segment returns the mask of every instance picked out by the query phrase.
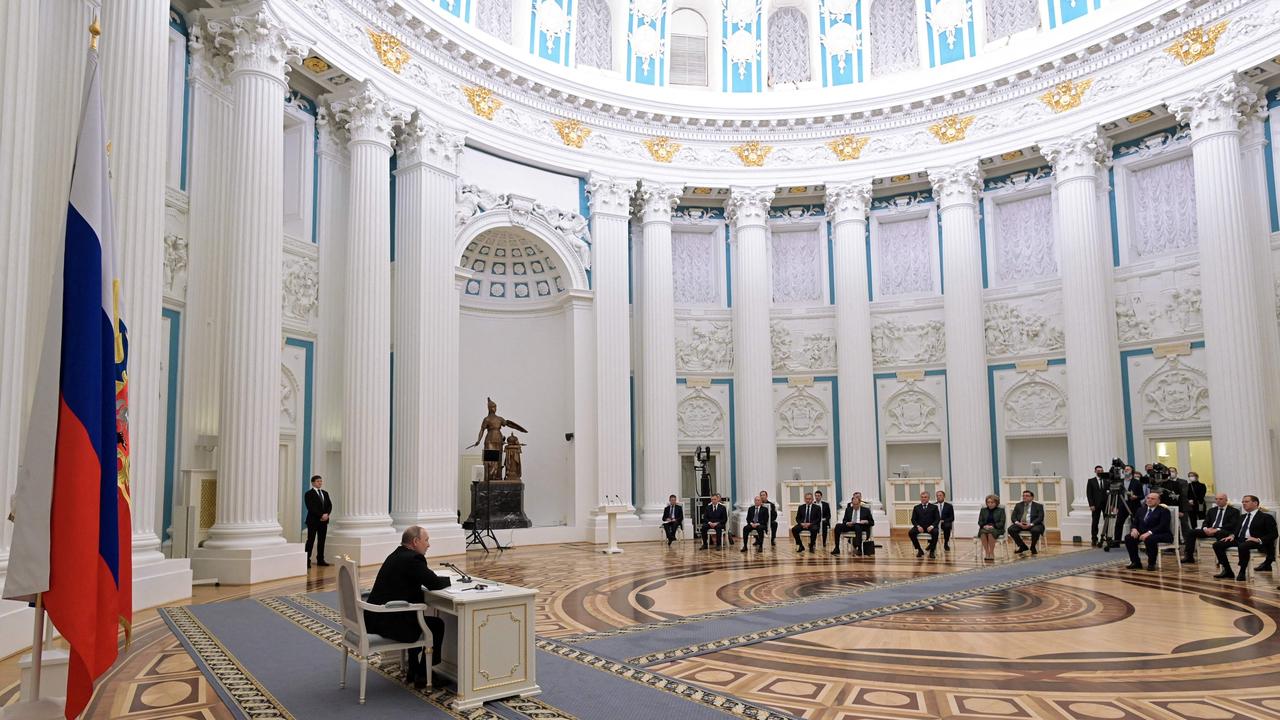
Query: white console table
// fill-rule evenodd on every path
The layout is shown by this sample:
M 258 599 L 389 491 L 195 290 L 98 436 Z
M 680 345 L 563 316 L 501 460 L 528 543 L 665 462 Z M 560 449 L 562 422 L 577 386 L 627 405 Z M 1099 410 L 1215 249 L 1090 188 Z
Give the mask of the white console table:
M 632 507 L 625 505 L 602 505 L 599 510 L 607 515 L 607 520 L 608 524 L 607 528 L 608 546 L 601 552 L 605 554 L 618 554 L 624 552 L 617 544 L 616 538 L 617 522 L 617 516 L 621 513 L 627 513 L 632 512 Z
M 536 660 L 534 599 L 538 591 L 476 578 L 470 583 L 461 583 L 456 575 L 451 575 L 452 587 L 441 590 L 424 592 L 424 601 L 435 610 L 445 624 L 445 641 L 442 648 L 442 661 L 434 670 L 455 680 L 457 697 L 452 706 L 463 711 L 481 706 L 484 702 L 516 696 L 524 697 L 539 694 L 541 690 L 536 681 Z M 483 590 L 472 589 L 479 583 L 489 586 Z

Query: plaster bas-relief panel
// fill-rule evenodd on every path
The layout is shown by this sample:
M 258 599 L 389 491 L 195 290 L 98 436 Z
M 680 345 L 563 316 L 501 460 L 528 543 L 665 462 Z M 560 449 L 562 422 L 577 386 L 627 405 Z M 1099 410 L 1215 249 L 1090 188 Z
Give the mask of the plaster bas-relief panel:
M 831 383 L 817 381 L 811 385 L 794 386 L 776 383 L 773 387 L 773 397 L 777 438 L 781 441 L 820 441 L 824 443 L 832 437 Z
M 808 373 L 836 369 L 836 351 L 834 325 L 834 318 L 830 316 L 789 316 L 772 319 L 770 325 L 771 352 L 773 368 L 776 373 L 804 372 Z
M 939 438 L 945 431 L 946 420 L 945 401 L 945 386 L 942 376 L 927 376 L 921 380 L 889 378 L 877 380 L 877 394 L 880 404 L 880 427 L 883 438 L 907 438 L 925 440 Z
M 1115 300 L 1118 338 L 1121 343 L 1144 343 L 1169 339 L 1200 336 L 1203 331 L 1203 322 L 1198 266 L 1181 265 L 1122 276 L 1116 280 Z
M 940 308 L 927 311 L 910 313 L 872 314 L 871 343 L 873 364 L 880 367 L 942 363 L 946 352 L 945 328 Z
M 287 324 L 293 326 L 310 324 L 318 315 L 319 293 L 319 280 L 318 263 L 315 257 L 294 254 L 287 249 L 284 255 L 282 275 L 282 306 L 284 319 Z
M 873 270 L 876 277 L 876 299 L 933 292 L 935 288 L 934 280 L 937 248 L 936 224 L 931 216 L 888 221 L 875 218 L 875 257 L 873 261 Z
M 988 301 L 984 306 L 984 331 L 987 353 L 991 357 L 998 357 L 1060 352 L 1065 348 L 1065 338 L 1062 326 L 1061 292 L 1055 291 L 1027 297 Z
M 1004 394 L 1001 401 L 1003 413 L 1003 425 L 1006 431 L 1049 430 L 1067 430 L 1067 400 L 1063 385 L 1040 377 L 1040 372 L 1020 373 L 1024 377 Z
M 1003 201 L 995 200 L 988 206 L 993 216 L 995 271 L 997 284 L 1005 285 L 1056 276 L 1058 267 L 1055 244 L 1052 199 L 1050 193 L 1041 193 Z
M 677 414 L 677 433 L 679 442 L 683 444 L 698 445 L 719 444 L 727 441 L 729 433 L 729 399 L 728 386 L 723 384 L 714 384 L 708 387 L 690 387 L 681 383 L 678 387 Z
M 770 233 L 773 298 L 774 304 L 818 304 L 825 300 L 824 244 L 818 228 L 808 230 L 781 232 L 774 231 Z
M 169 189 L 166 193 L 163 247 L 164 251 L 164 278 L 163 293 L 166 298 L 180 302 L 185 300 L 187 285 L 189 256 L 188 237 L 188 199 L 185 193 Z
M 719 305 L 721 296 L 720 269 L 723 250 L 720 233 L 694 232 L 683 231 L 674 225 L 671 238 L 674 302 L 678 305 Z
M 284 345 L 281 355 L 282 361 L 280 372 L 280 429 L 282 433 L 296 433 L 301 432 L 304 420 L 306 354 L 303 349 L 292 345 Z
M 1137 447 L 1143 447 L 1145 438 L 1172 431 L 1185 432 L 1208 432 L 1210 424 L 1211 401 L 1205 369 L 1206 355 L 1204 348 L 1197 348 L 1186 354 L 1158 357 L 1152 353 L 1127 357 L 1129 402 L 1132 409 L 1132 432 Z
M 734 357 L 732 323 L 730 317 L 719 319 L 677 319 L 675 345 L 677 372 L 725 374 L 732 372 Z
M 1194 176 L 1191 157 L 1187 155 L 1161 163 L 1133 171 L 1130 180 L 1132 221 L 1129 248 L 1135 260 L 1195 248 L 1197 240 Z

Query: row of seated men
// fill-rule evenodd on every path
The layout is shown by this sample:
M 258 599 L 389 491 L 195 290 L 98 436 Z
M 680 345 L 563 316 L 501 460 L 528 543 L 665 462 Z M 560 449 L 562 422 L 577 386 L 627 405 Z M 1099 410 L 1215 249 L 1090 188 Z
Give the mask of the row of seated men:
M 1197 544 L 1200 539 L 1213 539 L 1212 548 L 1221 569 L 1215 578 L 1245 581 L 1252 553 L 1261 553 L 1264 561 L 1253 569 L 1260 572 L 1272 571 L 1278 534 L 1276 517 L 1260 509 L 1258 496 L 1243 495 L 1240 510 L 1231 505 L 1225 492 L 1215 495 L 1215 501 L 1202 518 L 1191 517 L 1192 528 L 1183 535 L 1184 547 L 1182 563 L 1195 563 Z M 1131 527 L 1124 541 L 1129 551 L 1132 570 L 1140 567 L 1137 550 L 1140 543 L 1146 548 L 1147 570 L 1154 570 L 1158 544 L 1173 542 L 1171 512 L 1160 504 L 1159 492 L 1150 492 L 1131 519 Z M 1236 548 L 1238 572 L 1233 573 L 1228 551 Z M 1203 526 L 1195 526 L 1202 519 Z

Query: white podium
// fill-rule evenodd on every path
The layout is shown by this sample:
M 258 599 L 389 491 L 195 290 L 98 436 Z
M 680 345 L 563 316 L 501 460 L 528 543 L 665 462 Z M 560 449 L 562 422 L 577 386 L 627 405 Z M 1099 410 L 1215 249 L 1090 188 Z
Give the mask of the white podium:
M 602 505 L 599 510 L 607 515 L 608 521 L 607 531 L 608 546 L 601 552 L 605 554 L 618 554 L 624 552 L 617 544 L 616 538 L 617 522 L 617 516 L 621 513 L 628 513 L 632 512 L 632 508 L 627 505 Z

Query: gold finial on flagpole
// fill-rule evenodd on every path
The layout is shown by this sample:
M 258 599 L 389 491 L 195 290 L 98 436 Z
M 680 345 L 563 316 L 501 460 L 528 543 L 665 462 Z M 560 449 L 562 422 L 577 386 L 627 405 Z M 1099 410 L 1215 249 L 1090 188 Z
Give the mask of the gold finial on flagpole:
M 97 50 L 97 46 L 98 38 L 102 32 L 97 17 L 95 16 L 89 27 L 89 31 L 91 38 L 90 50 Z

